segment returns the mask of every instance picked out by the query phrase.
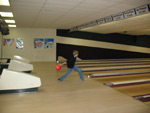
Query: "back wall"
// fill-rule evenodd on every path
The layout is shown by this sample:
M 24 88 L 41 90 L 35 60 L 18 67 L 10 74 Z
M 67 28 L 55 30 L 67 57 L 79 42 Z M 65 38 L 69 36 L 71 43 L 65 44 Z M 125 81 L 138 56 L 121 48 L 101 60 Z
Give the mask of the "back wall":
M 3 36 L 3 38 L 15 39 L 19 38 L 23 39 L 24 44 L 24 48 L 22 49 L 16 49 L 16 45 L 15 42 L 13 46 L 3 46 L 3 55 L 2 53 L 3 58 L 11 58 L 15 55 L 17 55 L 30 59 L 32 61 L 55 61 L 56 59 L 56 42 L 55 44 L 56 36 L 56 30 L 54 29 L 50 29 L 28 28 L 11 28 L 10 30 L 10 34 L 8 35 Z M 34 38 L 54 38 L 54 47 L 52 48 L 34 48 Z

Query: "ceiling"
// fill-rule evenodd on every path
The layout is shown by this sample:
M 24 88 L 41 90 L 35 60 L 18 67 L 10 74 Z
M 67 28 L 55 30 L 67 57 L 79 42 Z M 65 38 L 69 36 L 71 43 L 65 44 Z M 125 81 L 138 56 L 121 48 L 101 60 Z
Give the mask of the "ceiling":
M 64 29 L 69 29 L 75 26 L 76 26 L 98 19 L 103 18 L 107 16 L 113 15 L 121 12 L 141 6 L 150 3 L 150 0 L 9 0 L 11 5 L 10 7 L 6 6 L 0 6 L 0 11 L 9 11 L 13 12 L 14 18 L 16 22 L 17 27 L 20 28 L 45 28 Z M 123 33 L 137 35 L 150 35 L 150 13 L 143 15 L 117 21 L 110 22 L 105 24 L 103 24 L 85 29 L 81 30 L 83 31 L 101 33 Z

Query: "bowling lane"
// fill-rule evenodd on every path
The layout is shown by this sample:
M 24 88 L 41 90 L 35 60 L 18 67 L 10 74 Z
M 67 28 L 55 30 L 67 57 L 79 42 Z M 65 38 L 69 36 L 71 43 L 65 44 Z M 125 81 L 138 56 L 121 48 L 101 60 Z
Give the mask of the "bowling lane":
M 88 70 L 92 69 L 90 70 L 96 69 L 96 71 L 83 71 L 83 73 L 86 77 L 87 76 L 94 74 L 98 74 L 103 75 L 115 73 L 122 73 L 139 72 L 138 74 L 133 74 L 117 76 L 102 77 L 90 78 L 98 82 L 100 82 L 106 84 L 106 83 L 119 82 L 137 81 L 139 80 L 150 79 L 150 65 L 147 63 L 140 62 L 140 63 L 135 62 L 133 63 L 110 63 L 110 66 L 109 63 L 104 65 L 105 64 L 93 64 L 92 63 L 93 67 L 88 65 L 92 65 L 91 64 L 83 64 L 78 66 L 81 66 L 81 70 L 87 69 Z M 112 88 L 124 94 L 132 97 L 134 96 L 141 95 L 150 94 L 150 83 L 146 82 L 148 83 L 138 84 L 131 85 L 125 86 L 114 87 Z M 150 102 L 143 102 L 146 104 L 150 106 Z M 149 73 L 139 73 L 142 72 L 143 72 L 146 71 Z M 139 101 L 141 100 L 136 100 Z M 85 67 L 83 66 L 85 65 Z M 121 64 L 123 65 L 120 65 Z M 99 69 L 101 70 L 98 70 Z
M 150 94 L 150 84 L 141 84 L 139 85 L 133 85 L 125 87 L 117 87 L 113 88 L 129 96 L 134 96 L 139 95 Z
M 140 71 L 150 71 L 150 67 L 146 68 L 136 69 L 124 69 L 120 70 L 122 69 L 118 70 L 105 70 L 97 71 L 93 72 L 95 71 L 91 72 L 83 72 L 84 75 L 94 74 L 99 73 L 109 73 L 122 72 L 127 72 Z
M 134 85 L 125 87 L 116 87 L 113 89 L 120 91 L 120 92 L 132 97 L 133 96 L 141 95 L 150 94 L 150 84 L 142 84 L 138 85 Z M 143 102 L 146 104 L 150 106 L 150 102 L 149 101 L 147 102 Z M 139 101 L 141 100 L 136 100 Z
M 84 71 L 85 70 L 99 70 L 97 69 L 102 70 L 104 70 L 109 69 L 107 70 L 114 68 L 115 69 L 116 68 L 117 69 L 124 68 L 122 69 L 127 68 L 132 68 L 145 67 L 150 67 L 150 64 L 143 64 L 135 65 L 137 64 L 134 64 L 130 65 L 112 65 L 102 66 L 88 67 L 82 67 L 80 68 Z
M 134 80 L 149 79 L 150 79 L 150 74 L 141 74 L 137 75 L 131 75 L 125 76 L 127 75 L 124 76 L 120 76 L 110 77 L 106 77 L 92 78 L 92 79 L 102 83 L 106 83 L 115 82 L 127 81 Z
M 146 105 L 150 106 L 150 102 L 145 102 Z
M 112 88 L 124 94 L 132 97 L 133 96 L 139 95 L 150 94 L 150 83 L 145 83 L 145 84 L 130 85 L 128 86 L 118 87 L 114 87 Z M 96 78 L 92 78 L 92 79 L 102 83 L 105 83 L 118 82 L 130 81 L 135 80 L 150 79 L 150 74 L 142 74 L 140 75 L 132 75 L 128 76 L 112 77 L 108 77 Z M 143 102 L 146 104 L 150 106 L 150 102 Z M 137 101 L 139 101 L 138 99 Z
M 97 67 L 104 67 L 117 66 L 132 66 L 137 65 L 135 66 L 142 65 L 150 65 L 150 62 L 144 62 L 140 63 L 120 63 L 114 64 L 116 63 L 108 64 L 98 64 L 100 63 L 94 64 L 87 64 L 75 65 L 81 68 L 89 68 L 94 67 L 92 68 Z

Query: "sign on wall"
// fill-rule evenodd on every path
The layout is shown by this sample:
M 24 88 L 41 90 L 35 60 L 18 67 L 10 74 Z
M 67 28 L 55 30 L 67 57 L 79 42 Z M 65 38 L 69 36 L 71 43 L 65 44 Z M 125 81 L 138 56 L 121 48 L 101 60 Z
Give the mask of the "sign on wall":
M 135 16 L 136 14 L 134 9 L 129 10 L 124 12 L 124 17 L 127 18 Z
M 53 48 L 54 46 L 54 39 L 50 38 L 45 38 L 45 46 L 43 47 L 48 48 Z
M 44 38 L 46 39 L 42 38 L 34 38 L 34 48 L 53 48 L 54 46 L 54 39 L 50 38 Z
M 3 46 L 10 46 L 14 45 L 14 39 L 3 39 Z
M 97 22 L 98 24 L 102 24 L 106 22 L 105 21 L 104 18 L 100 18 L 102 19 L 98 19 Z
M 42 38 L 34 38 L 34 48 L 44 48 L 44 39 Z
M 23 49 L 24 45 L 23 44 L 23 39 L 19 38 L 17 39 L 16 40 L 16 49 Z
M 135 9 L 137 15 L 148 13 L 149 11 L 148 5 L 144 5 L 144 6 L 139 7 Z
M 117 20 L 124 19 L 124 17 L 123 13 L 119 13 L 117 14 L 116 14 L 112 16 L 113 18 L 113 20 Z
M 112 16 L 107 16 L 109 17 L 105 17 L 105 22 L 109 22 L 113 21 Z

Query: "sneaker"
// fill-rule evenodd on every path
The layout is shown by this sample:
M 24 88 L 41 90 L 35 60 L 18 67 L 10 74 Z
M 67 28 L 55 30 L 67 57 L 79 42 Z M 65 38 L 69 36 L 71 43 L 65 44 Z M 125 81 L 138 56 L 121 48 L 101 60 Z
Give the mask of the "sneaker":
M 62 82 L 63 80 L 58 79 L 59 82 Z

